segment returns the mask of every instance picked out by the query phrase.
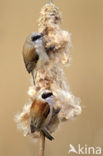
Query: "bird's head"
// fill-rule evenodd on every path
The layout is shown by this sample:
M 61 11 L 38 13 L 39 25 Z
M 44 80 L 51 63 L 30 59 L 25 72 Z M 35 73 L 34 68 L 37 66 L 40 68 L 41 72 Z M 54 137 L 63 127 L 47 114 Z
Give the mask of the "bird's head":
M 39 33 L 33 32 L 27 36 L 26 41 L 28 44 L 33 44 L 34 46 L 38 43 L 36 42 L 40 42 L 41 41 L 43 37 L 43 33 Z
M 53 93 L 49 90 L 47 90 L 43 91 L 43 93 L 41 95 L 42 100 L 48 102 L 48 103 L 52 103 L 52 101 L 54 97 Z

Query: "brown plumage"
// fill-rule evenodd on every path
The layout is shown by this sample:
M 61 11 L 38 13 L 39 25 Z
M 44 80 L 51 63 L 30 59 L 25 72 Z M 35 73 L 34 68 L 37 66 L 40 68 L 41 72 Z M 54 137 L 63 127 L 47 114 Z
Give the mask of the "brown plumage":
M 39 60 L 39 53 L 37 51 L 37 41 L 40 40 L 40 41 L 43 39 L 40 39 L 44 36 L 42 35 L 44 34 L 32 33 L 28 36 L 27 36 L 26 40 L 25 40 L 22 53 L 23 53 L 23 57 L 26 69 L 27 69 L 28 73 L 31 73 L 33 77 L 33 81 L 35 79 L 34 77 L 33 70 L 36 69 L 37 63 Z
M 49 105 L 52 105 L 47 102 L 49 100 L 46 100 L 51 98 L 52 100 L 52 94 L 50 93 L 45 93 L 42 97 L 42 98 L 35 100 L 34 101 L 32 104 L 30 111 L 30 127 L 31 133 L 34 133 L 36 131 L 40 131 L 50 140 L 54 139 L 53 138 L 49 133 L 46 128 L 46 127 L 48 124 L 51 118 L 52 114 L 52 107 Z
M 34 69 L 37 62 L 39 58 L 38 53 L 37 55 L 36 49 L 34 43 L 34 42 L 40 38 L 41 38 L 41 35 L 37 33 L 32 33 L 26 38 L 23 48 L 23 52 L 22 50 L 23 54 L 24 62 L 27 70 L 29 73 L 32 72 L 33 68 Z
M 29 74 L 30 73 L 31 73 L 35 67 L 37 62 L 39 58 L 39 56 L 37 55 L 33 46 L 32 47 L 28 47 L 28 45 L 24 45 L 23 50 L 23 55 L 25 66 Z

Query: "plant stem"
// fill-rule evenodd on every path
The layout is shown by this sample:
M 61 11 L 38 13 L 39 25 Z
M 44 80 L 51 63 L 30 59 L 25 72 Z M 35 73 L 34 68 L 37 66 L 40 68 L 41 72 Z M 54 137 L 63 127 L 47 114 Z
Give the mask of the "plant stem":
M 53 3 L 53 0 L 50 0 L 50 3 Z
M 41 131 L 40 134 L 40 147 L 39 156 L 44 156 L 45 144 L 45 137 Z

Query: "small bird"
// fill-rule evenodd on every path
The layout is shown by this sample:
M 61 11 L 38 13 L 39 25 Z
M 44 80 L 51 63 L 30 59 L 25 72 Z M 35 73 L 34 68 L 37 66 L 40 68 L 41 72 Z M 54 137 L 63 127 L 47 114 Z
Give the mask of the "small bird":
M 33 78 L 34 83 L 35 85 L 35 80 L 36 72 L 41 66 L 49 60 L 48 56 L 46 52 L 45 48 L 43 44 L 43 33 L 39 34 L 39 33 L 34 32 L 32 33 L 28 36 L 27 37 L 24 43 L 23 49 L 22 54 L 23 52 L 23 57 L 26 69 L 27 69 L 28 73 L 31 73 Z
M 40 98 L 35 100 L 32 105 L 30 111 L 30 127 L 31 133 L 34 133 L 35 131 L 39 131 L 43 133 L 45 137 L 46 137 L 50 140 L 51 140 L 55 139 L 51 136 L 46 128 L 46 127 L 50 121 L 52 116 L 53 110 L 53 103 L 52 105 L 53 98 L 53 94 L 49 91 L 47 91 L 43 93 Z

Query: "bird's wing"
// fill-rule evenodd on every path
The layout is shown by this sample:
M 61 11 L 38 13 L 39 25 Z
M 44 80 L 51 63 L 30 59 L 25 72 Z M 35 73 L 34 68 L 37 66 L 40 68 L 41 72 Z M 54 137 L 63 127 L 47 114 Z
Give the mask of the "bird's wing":
M 45 121 L 47 118 L 50 111 L 50 108 L 48 103 L 43 101 L 35 100 L 32 105 L 31 108 L 30 115 L 31 113 L 31 125 L 35 126 L 34 127 L 34 128 L 39 129 L 42 127 L 45 122 Z
M 29 73 L 32 72 L 35 67 L 37 62 L 39 58 L 39 57 L 34 48 L 35 47 L 28 49 L 27 50 L 24 46 L 23 51 L 23 55 L 25 66 L 27 70 Z
M 39 128 L 43 126 L 41 125 L 44 124 L 45 120 L 46 120 L 48 115 L 49 115 L 50 111 L 50 108 L 48 103 L 46 103 L 45 107 L 42 114 L 42 118 L 39 123 L 38 126 Z

